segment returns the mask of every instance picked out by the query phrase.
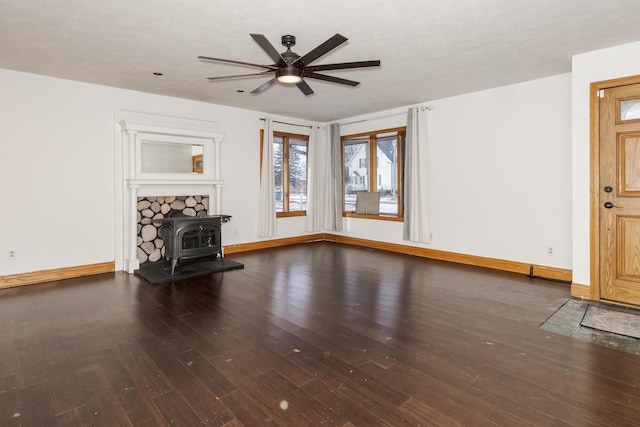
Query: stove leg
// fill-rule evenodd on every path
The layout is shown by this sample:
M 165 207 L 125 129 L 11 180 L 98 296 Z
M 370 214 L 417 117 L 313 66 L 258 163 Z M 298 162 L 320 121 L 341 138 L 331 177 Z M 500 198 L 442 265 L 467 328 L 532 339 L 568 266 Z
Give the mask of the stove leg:
M 175 268 L 178 262 L 178 259 L 176 258 L 172 258 L 171 261 L 171 275 L 173 275 L 175 270 Z

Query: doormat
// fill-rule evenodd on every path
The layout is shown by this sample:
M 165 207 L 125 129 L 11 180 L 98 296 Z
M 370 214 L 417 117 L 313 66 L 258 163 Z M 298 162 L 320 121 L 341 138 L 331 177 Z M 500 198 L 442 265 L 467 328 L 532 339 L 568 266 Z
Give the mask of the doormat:
M 177 266 L 172 276 L 170 266 L 163 266 L 163 262 L 146 263 L 141 266 L 141 268 L 135 271 L 135 275 L 140 277 L 152 284 L 171 282 L 192 278 L 209 274 L 239 269 L 244 269 L 244 264 L 226 258 L 209 261 L 193 263 L 186 262 L 182 265 Z
M 616 334 L 640 339 L 640 316 L 639 314 L 620 311 L 600 306 L 589 305 L 580 324 L 586 327 Z

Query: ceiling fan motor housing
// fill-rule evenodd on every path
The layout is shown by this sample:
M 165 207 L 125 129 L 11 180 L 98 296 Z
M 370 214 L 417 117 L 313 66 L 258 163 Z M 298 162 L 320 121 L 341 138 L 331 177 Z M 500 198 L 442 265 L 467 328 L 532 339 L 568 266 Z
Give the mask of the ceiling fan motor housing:
M 295 36 L 291 35 L 283 35 L 282 38 L 282 43 L 287 49 L 286 51 L 281 53 L 282 57 L 289 66 L 295 62 L 301 56 L 291 51 L 291 47 L 295 45 Z M 297 64 L 301 69 L 302 64 Z
M 281 42 L 283 46 L 287 47 L 289 49 L 296 44 L 296 40 L 295 36 L 291 35 L 283 35 L 281 38 Z

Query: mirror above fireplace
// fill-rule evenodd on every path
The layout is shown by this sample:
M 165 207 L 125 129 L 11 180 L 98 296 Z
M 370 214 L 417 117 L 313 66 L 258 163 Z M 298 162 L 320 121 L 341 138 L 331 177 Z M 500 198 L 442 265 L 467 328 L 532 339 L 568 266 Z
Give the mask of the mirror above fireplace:
M 119 123 L 123 132 L 123 148 L 128 161 L 128 172 L 123 175 L 131 180 L 176 180 L 187 181 L 220 180 L 220 144 L 224 137 L 224 132 L 220 131 L 216 122 L 174 117 L 127 111 L 121 111 L 122 119 Z
M 181 143 L 175 142 L 175 139 L 169 142 L 147 139 L 149 140 L 142 140 L 140 146 L 140 174 L 204 174 L 204 152 L 205 146 L 200 143 Z

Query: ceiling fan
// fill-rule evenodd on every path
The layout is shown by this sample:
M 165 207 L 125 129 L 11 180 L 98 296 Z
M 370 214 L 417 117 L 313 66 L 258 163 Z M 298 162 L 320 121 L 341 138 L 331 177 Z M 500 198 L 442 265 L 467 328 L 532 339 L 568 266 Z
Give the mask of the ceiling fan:
M 306 83 L 305 78 L 317 79 L 356 87 L 360 82 L 317 73 L 317 71 L 323 71 L 380 66 L 380 60 L 351 62 L 317 65 L 308 65 L 349 39 L 337 33 L 302 57 L 290 50 L 295 44 L 296 37 L 292 35 L 284 35 L 281 39 L 282 45 L 288 49 L 280 54 L 263 34 L 249 34 L 268 55 L 274 61 L 274 65 L 265 65 L 233 60 L 203 56 L 197 58 L 201 59 L 222 62 L 266 69 L 267 70 L 258 73 L 215 77 L 209 77 L 208 80 L 213 81 L 248 77 L 267 76 L 273 73 L 274 77 L 251 92 L 253 94 L 261 93 L 277 82 L 288 84 L 294 84 L 307 96 L 314 93 L 310 86 Z

